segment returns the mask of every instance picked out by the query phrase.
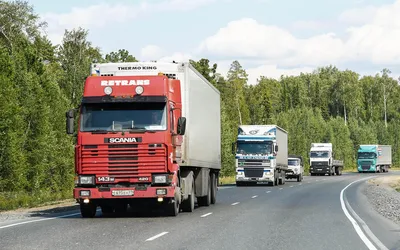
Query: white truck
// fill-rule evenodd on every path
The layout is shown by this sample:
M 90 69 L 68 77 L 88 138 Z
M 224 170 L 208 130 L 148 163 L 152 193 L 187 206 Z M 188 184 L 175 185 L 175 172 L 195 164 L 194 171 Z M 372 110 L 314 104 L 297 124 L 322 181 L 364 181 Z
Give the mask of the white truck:
M 286 179 L 297 179 L 297 182 L 301 182 L 303 180 L 304 170 L 303 158 L 301 156 L 293 155 L 289 155 L 288 160 L 288 170 L 286 173 Z
M 221 137 L 220 92 L 209 82 L 189 63 L 137 62 L 127 63 L 95 63 L 91 65 L 91 74 L 86 80 L 82 99 L 77 137 L 75 168 L 77 178 L 73 196 L 81 206 L 82 217 L 95 217 L 97 206 L 101 207 L 103 213 L 126 210 L 128 205 L 134 208 L 148 209 L 151 204 L 165 206 L 165 211 L 172 216 L 176 216 L 181 209 L 185 212 L 193 212 L 196 197 L 199 206 L 208 206 L 216 202 L 218 177 L 221 167 Z M 74 135 L 74 109 L 67 112 L 67 134 Z
M 312 143 L 310 151 L 310 167 L 309 171 L 311 176 L 324 175 L 328 174 L 329 176 L 334 175 L 341 175 L 343 168 L 343 161 L 334 159 L 334 155 L 333 150 L 332 143 Z
M 285 174 L 288 169 L 288 133 L 284 130 L 276 125 L 241 125 L 238 129 L 238 136 L 236 141 L 232 145 L 232 153 L 235 154 L 236 174 L 236 185 L 240 186 L 247 183 L 281 185 L 285 184 Z

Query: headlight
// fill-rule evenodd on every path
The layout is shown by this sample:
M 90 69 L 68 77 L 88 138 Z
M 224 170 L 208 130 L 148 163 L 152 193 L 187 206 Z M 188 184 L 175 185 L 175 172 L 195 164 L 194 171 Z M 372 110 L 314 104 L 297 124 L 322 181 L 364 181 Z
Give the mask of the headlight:
M 153 178 L 153 183 L 160 184 L 167 183 L 167 175 L 154 175 Z
M 79 184 L 88 185 L 93 185 L 94 183 L 94 176 L 79 176 Z

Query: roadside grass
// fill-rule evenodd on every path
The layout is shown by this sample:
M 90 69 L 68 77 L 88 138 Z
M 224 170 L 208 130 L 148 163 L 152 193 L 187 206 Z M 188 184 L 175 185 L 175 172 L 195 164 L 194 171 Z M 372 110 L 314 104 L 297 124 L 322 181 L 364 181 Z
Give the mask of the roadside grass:
M 348 169 L 344 169 L 343 172 L 351 172 L 358 173 L 358 172 L 357 168 L 350 168 Z M 391 170 L 396 170 L 394 171 L 400 170 L 400 167 L 392 167 L 389 169 L 389 173 Z
M 67 201 L 73 201 L 72 196 L 72 191 L 70 190 L 65 191 L 61 192 L 55 192 L 50 190 L 48 191 L 40 191 L 32 193 L 18 192 L 0 192 L 0 212 L 17 209 L 24 208 L 28 208 L 39 207 L 43 206 L 54 205 Z
M 219 177 L 219 185 L 234 184 L 235 184 L 236 180 L 235 181 L 235 176 L 226 176 L 222 177 L 223 176 Z

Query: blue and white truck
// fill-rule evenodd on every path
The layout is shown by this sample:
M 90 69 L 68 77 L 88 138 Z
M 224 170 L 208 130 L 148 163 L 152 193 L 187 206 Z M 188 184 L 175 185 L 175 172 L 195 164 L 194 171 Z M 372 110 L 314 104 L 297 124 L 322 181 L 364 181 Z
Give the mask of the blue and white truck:
M 358 172 L 362 173 L 363 172 L 388 172 L 391 167 L 392 163 L 392 154 L 391 145 L 359 145 L 357 157 L 357 162 Z
M 247 183 L 262 184 L 281 185 L 285 184 L 286 171 L 288 171 L 288 133 L 283 129 L 275 125 L 241 125 L 238 129 L 238 136 L 236 141 L 232 145 L 232 153 L 235 154 L 236 174 L 236 185 L 239 186 Z

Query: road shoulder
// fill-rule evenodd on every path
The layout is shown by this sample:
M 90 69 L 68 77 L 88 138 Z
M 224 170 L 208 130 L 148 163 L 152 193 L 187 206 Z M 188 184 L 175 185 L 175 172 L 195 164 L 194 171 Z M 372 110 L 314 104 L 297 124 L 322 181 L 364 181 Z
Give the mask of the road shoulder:
M 367 198 L 369 202 L 376 211 L 383 216 L 388 219 L 394 222 L 400 226 L 400 192 L 394 189 L 400 187 L 400 175 L 394 176 L 386 176 L 372 179 L 367 181 L 362 190 L 362 192 Z

